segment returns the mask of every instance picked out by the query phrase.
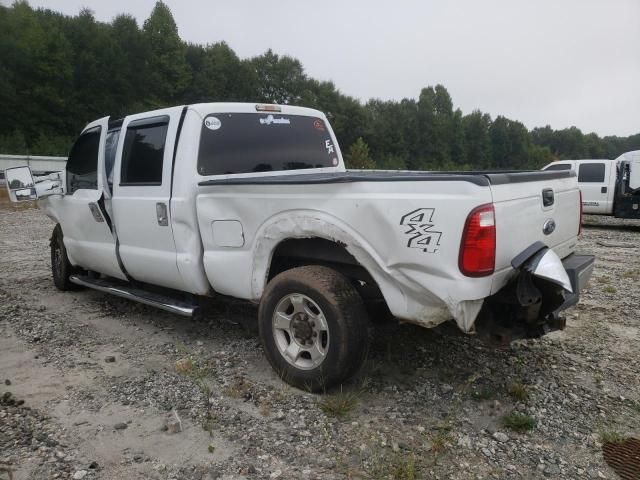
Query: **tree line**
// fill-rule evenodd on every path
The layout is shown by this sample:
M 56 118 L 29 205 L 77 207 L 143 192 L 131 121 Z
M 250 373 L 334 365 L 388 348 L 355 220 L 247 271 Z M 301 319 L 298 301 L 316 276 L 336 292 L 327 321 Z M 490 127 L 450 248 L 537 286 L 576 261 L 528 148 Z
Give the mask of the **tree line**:
M 339 91 L 333 83 L 309 78 L 298 59 L 279 55 L 270 50 L 254 58 L 242 59 L 224 42 L 202 45 L 182 41 L 168 5 L 159 1 L 141 27 L 131 15 L 121 14 L 108 23 L 96 21 L 92 12 L 86 8 L 73 17 L 47 9 L 35 9 L 23 0 L 8 7 L 0 6 L 0 105 L 4 106 L 0 120 L 0 153 L 66 156 L 75 136 L 87 122 L 106 115 L 116 117 L 166 106 L 203 102 L 242 101 L 302 105 L 324 111 L 330 119 L 349 166 L 355 168 L 410 169 L 506 169 L 537 168 L 555 159 L 572 158 L 614 158 L 626 151 L 640 148 L 640 133 L 627 137 L 608 136 L 603 138 L 594 133 L 585 134 L 575 127 L 555 131 L 549 126 L 529 130 L 521 122 L 501 116 L 494 118 L 478 110 L 465 115 L 453 102 L 445 87 L 440 85 L 424 87 L 416 99 L 388 100 L 373 99 L 364 103 Z

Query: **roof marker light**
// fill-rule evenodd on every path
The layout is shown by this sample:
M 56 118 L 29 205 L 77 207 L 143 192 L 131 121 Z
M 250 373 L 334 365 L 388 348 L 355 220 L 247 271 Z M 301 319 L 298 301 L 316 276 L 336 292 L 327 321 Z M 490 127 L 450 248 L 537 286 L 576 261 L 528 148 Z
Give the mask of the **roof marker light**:
M 279 105 L 267 104 L 256 104 L 255 109 L 256 107 L 256 111 L 275 112 L 281 112 L 281 108 Z

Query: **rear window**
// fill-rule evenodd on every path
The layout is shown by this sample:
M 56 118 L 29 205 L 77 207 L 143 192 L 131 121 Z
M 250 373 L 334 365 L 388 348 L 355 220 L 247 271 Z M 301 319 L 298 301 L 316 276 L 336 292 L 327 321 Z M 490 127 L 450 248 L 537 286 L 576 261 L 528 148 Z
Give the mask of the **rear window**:
M 588 163 L 579 165 L 578 182 L 593 183 L 599 183 L 604 182 L 605 172 L 605 167 L 604 163 Z
M 336 147 L 323 120 L 319 118 L 293 115 L 240 113 L 223 113 L 207 116 L 203 121 L 198 160 L 198 174 L 203 175 L 236 174 L 241 173 L 262 172 L 331 167 L 338 166 Z
M 571 164 L 555 164 L 545 168 L 546 171 L 550 171 L 567 170 L 571 169 Z

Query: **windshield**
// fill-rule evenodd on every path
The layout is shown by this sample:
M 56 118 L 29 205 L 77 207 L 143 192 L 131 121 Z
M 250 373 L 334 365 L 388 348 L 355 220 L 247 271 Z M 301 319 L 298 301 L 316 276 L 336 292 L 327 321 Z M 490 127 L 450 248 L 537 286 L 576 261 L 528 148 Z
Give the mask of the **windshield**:
M 214 175 L 334 167 L 339 163 L 335 144 L 324 121 L 320 118 L 294 115 L 241 113 L 221 113 L 207 116 L 203 122 L 199 147 L 198 170 L 199 175 Z

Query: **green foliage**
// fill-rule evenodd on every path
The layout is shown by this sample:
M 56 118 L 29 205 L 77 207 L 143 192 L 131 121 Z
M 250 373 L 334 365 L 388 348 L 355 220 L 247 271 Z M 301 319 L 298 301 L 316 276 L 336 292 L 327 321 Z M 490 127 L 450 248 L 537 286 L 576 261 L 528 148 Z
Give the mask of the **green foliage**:
M 356 169 L 372 169 L 376 168 L 376 163 L 371 159 L 368 146 L 360 136 L 349 148 L 348 152 L 345 156 L 345 160 L 347 168 Z
M 215 101 L 269 102 L 300 105 L 319 109 L 326 113 L 341 144 L 347 149 L 346 160 L 351 168 L 444 170 L 503 169 L 537 169 L 554 160 L 566 158 L 614 158 L 626 151 L 640 149 L 640 134 L 627 137 L 600 137 L 594 133 L 584 134 L 576 127 L 554 130 L 549 126 L 528 130 L 522 123 L 500 116 L 494 119 L 478 110 L 465 115 L 456 107 L 444 85 L 427 86 L 420 91 L 417 99 L 359 101 L 340 92 L 333 83 L 309 78 L 298 60 L 269 50 L 255 58 L 240 59 L 225 42 L 207 45 L 188 44 L 181 39 L 171 11 L 165 3 L 158 1 L 142 27 L 130 15 L 118 15 L 109 23 L 98 22 L 90 10 L 84 9 L 72 17 L 47 9 L 34 9 L 25 1 L 18 0 L 9 7 L 0 5 L 0 118 L 0 152 L 17 154 L 66 155 L 72 140 L 86 123 L 106 115 L 116 117 L 164 106 Z
M 337 393 L 332 395 L 326 394 L 319 402 L 320 409 L 329 417 L 344 418 L 357 407 L 360 398 L 361 392 L 357 391 L 342 391 L 342 389 Z
M 617 431 L 613 430 L 604 430 L 599 433 L 599 438 L 601 443 L 619 444 L 625 442 L 625 437 Z
M 162 1 L 158 1 L 155 6 L 149 18 L 144 22 L 143 31 L 144 38 L 150 50 L 150 54 L 147 59 L 148 76 L 147 83 L 153 103 L 160 106 L 180 101 L 190 80 L 191 73 L 185 57 L 186 47 L 178 35 L 178 30 L 169 8 Z
M 536 420 L 532 416 L 515 412 L 502 416 L 502 422 L 504 426 L 512 430 L 517 432 L 522 433 L 532 430 L 536 425 Z
M 517 401 L 524 402 L 529 399 L 529 393 L 527 388 L 524 384 L 517 382 L 513 382 L 509 387 L 508 393 L 513 399 Z

